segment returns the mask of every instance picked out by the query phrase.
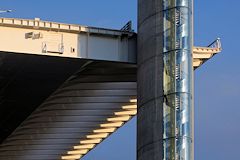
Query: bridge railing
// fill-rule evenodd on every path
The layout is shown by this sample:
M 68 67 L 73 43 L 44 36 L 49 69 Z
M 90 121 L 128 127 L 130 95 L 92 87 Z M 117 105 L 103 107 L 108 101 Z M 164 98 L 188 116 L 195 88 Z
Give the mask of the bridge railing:
M 209 45 L 208 46 L 208 47 L 213 48 L 223 49 L 222 48 L 221 42 L 220 38 L 218 38 Z

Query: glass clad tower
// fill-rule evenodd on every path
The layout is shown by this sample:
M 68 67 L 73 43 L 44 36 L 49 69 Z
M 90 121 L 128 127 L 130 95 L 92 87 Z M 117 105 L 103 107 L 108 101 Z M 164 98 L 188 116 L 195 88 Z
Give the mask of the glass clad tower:
M 192 8 L 192 0 L 163 0 L 163 23 L 164 29 L 163 48 L 164 70 L 164 83 L 163 87 L 164 93 L 163 116 L 163 131 L 164 151 L 163 160 L 193 160 L 193 87 L 193 77 L 192 52 L 193 40 L 192 36 L 193 30 L 192 21 L 193 17 Z

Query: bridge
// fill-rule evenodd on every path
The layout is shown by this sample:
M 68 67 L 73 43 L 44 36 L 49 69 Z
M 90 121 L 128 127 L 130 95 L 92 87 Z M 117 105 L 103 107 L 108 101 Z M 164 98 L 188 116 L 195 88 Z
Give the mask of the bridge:
M 45 21 L 38 18 L 29 19 L 0 18 L 0 94 L 1 98 L 0 109 L 0 159 L 11 160 L 15 159 L 34 160 L 52 160 L 61 159 L 72 160 L 79 159 L 85 155 L 127 122 L 133 117 L 137 115 L 137 34 L 132 31 L 131 26 L 125 27 L 121 30 L 117 30 Z M 218 39 L 206 47 L 193 47 L 193 68 L 197 69 L 211 58 L 222 50 L 220 39 Z

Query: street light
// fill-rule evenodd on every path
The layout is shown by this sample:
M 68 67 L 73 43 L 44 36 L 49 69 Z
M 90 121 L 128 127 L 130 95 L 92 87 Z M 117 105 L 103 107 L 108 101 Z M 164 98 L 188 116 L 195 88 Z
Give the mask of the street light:
M 0 13 L 7 13 L 12 12 L 12 10 L 0 10 Z

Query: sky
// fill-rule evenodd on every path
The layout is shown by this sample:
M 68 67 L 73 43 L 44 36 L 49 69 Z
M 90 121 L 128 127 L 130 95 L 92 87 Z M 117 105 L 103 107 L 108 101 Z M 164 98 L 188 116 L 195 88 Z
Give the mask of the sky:
M 240 147 L 240 106 L 238 100 L 240 100 L 240 53 L 238 50 L 240 34 L 240 1 L 236 0 L 195 0 L 194 16 L 195 32 L 195 46 L 206 46 L 218 37 L 222 38 L 223 52 L 212 59 L 195 71 L 195 160 L 235 160 L 239 159 Z M 4 17 L 29 18 L 39 17 L 44 20 L 91 26 L 119 29 L 128 21 L 132 20 L 136 32 L 137 20 L 137 0 L 42 0 L 0 0 L 0 9 L 10 9 L 14 12 L 0 15 Z M 83 160 L 132 160 L 136 159 L 136 117 L 110 137 L 84 157 Z

